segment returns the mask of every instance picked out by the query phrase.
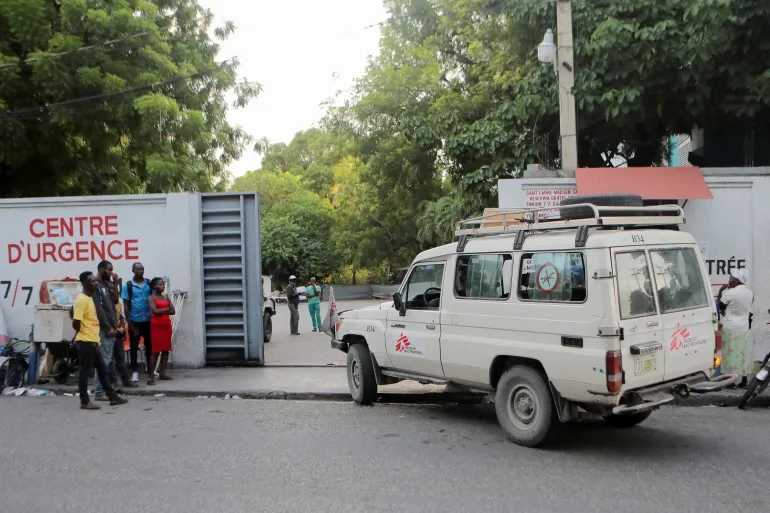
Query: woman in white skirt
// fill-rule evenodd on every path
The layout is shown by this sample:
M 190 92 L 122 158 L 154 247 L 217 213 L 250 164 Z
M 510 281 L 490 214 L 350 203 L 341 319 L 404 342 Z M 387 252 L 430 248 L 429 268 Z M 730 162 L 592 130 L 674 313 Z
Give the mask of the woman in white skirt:
M 737 374 L 742 377 L 739 387 L 747 386 L 748 375 L 752 372 L 752 351 L 749 319 L 754 297 L 753 293 L 746 285 L 748 278 L 746 270 L 735 270 L 730 273 L 729 283 L 721 288 L 718 295 L 719 306 L 723 313 L 722 318 L 722 337 L 723 341 L 722 356 L 722 374 Z

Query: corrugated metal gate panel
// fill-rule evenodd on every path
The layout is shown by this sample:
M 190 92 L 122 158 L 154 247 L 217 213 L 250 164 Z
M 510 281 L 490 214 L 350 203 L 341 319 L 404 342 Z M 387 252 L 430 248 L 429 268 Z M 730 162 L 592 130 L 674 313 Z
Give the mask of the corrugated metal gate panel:
M 259 202 L 257 193 L 235 193 L 231 194 L 201 194 L 201 257 L 205 344 L 207 363 L 232 363 L 249 362 L 263 364 L 264 360 L 262 321 L 263 301 L 260 288 L 261 264 L 259 232 Z

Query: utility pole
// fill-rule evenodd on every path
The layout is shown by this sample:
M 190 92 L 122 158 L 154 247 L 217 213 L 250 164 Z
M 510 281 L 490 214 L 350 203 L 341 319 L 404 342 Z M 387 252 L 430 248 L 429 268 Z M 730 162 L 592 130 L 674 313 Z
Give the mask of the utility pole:
M 573 176 L 578 164 L 577 151 L 577 137 L 576 104 L 574 95 L 572 91 L 574 84 L 574 62 L 572 16 L 572 0 L 557 0 L 557 13 L 556 17 L 557 25 L 557 47 L 556 58 L 559 95 L 561 165 L 562 170 Z

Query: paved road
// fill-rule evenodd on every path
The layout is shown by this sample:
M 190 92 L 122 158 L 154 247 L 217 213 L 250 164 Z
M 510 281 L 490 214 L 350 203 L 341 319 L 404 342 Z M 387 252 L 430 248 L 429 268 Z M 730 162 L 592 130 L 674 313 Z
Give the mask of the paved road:
M 79 412 L 76 398 L 0 398 L 0 430 L 2 434 L 0 503 L 2 512 L 204 513 L 221 512 L 405 513 L 490 512 L 612 513 L 766 511 L 770 503 L 768 488 L 770 452 L 767 411 L 712 408 L 670 408 L 657 413 L 644 427 L 618 432 L 595 422 L 573 427 L 559 444 L 548 450 L 525 449 L 506 442 L 490 408 L 377 405 L 365 409 L 346 403 L 164 399 L 135 399 L 126 406 L 94 412 Z
M 273 317 L 273 337 L 271 342 L 265 345 L 265 358 L 267 364 L 285 364 L 344 365 L 345 357 L 344 353 L 330 348 L 329 337 L 323 333 L 312 333 L 312 326 L 306 303 L 300 303 L 300 336 L 296 337 L 290 336 L 289 315 L 288 305 L 284 304 L 277 305 L 277 315 Z M 372 300 L 351 301 L 337 300 L 339 310 L 355 309 L 380 304 L 380 302 Z M 326 315 L 329 303 L 324 301 L 321 306 L 322 318 Z

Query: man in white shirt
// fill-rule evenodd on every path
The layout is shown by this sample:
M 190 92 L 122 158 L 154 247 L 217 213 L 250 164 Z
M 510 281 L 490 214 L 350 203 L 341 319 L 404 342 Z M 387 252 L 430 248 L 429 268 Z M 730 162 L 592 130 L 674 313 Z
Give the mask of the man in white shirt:
M 750 322 L 749 320 L 754 297 L 753 293 L 746 285 L 748 278 L 746 270 L 733 270 L 730 275 L 729 283 L 721 288 L 718 296 L 719 306 L 723 313 L 722 317 L 723 355 L 722 372 L 726 374 L 737 374 L 742 376 L 741 387 L 746 386 L 748 376 L 751 372 Z

